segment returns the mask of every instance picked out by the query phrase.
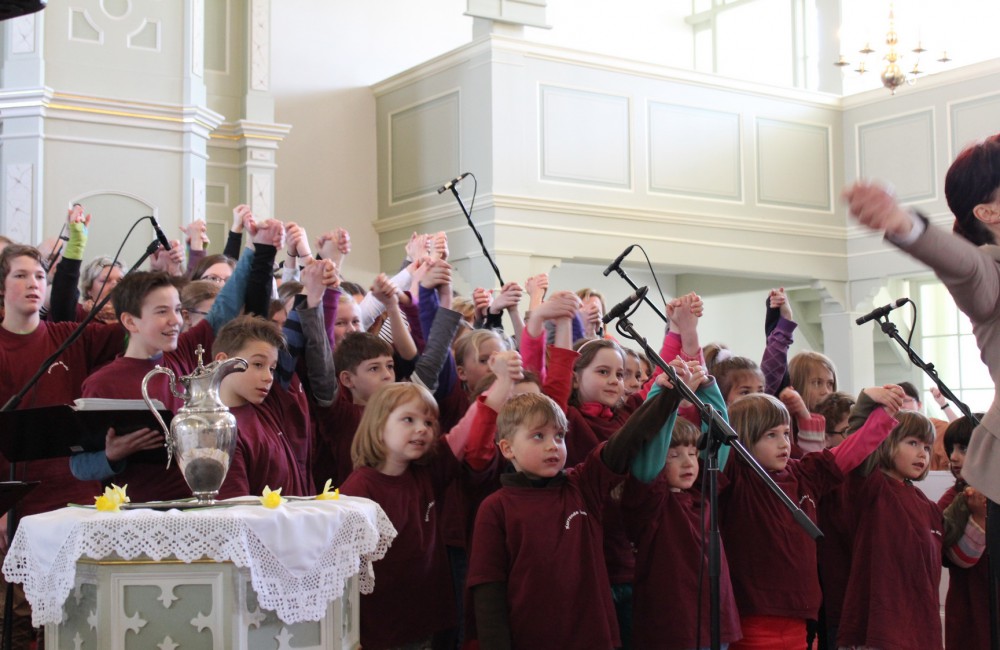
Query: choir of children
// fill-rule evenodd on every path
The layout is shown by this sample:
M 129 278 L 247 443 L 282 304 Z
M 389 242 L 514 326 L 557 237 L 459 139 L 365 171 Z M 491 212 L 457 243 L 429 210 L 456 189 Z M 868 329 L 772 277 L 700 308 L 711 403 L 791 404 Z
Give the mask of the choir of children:
M 238 447 L 221 496 L 258 495 L 265 485 L 291 495 L 311 495 L 330 478 L 345 493 L 374 499 L 399 532 L 386 557 L 375 565 L 375 592 L 362 597 L 361 632 L 363 648 L 633 648 L 693 650 L 709 647 L 708 500 L 703 481 L 705 426 L 663 370 L 602 332 L 603 300 L 594 290 L 552 292 L 544 274 L 493 292 L 480 289 L 454 308 L 445 234 L 414 235 L 406 245 L 407 261 L 395 276 L 378 275 L 367 293 L 340 275 L 351 240 L 342 228 L 320 236 L 315 258 L 301 226 L 255 218 L 246 206 L 237 207 L 225 255 L 205 256 L 203 223 L 188 225 L 189 273 L 182 271 L 180 248 L 156 256 L 152 270 L 126 274 L 109 260 L 96 260 L 79 279 L 90 216 L 76 205 L 69 215 L 69 237 L 48 292 L 43 255 L 31 247 L 10 242 L 0 255 L 3 313 L 0 330 L 1 400 L 9 398 L 82 319 L 77 284 L 87 307 L 111 291 L 113 310 L 87 329 L 20 404 L 20 408 L 70 402 L 79 396 L 137 398 L 142 377 L 157 364 L 190 374 L 198 345 L 215 359 L 243 357 L 250 367 L 225 377 L 219 395 L 238 419 Z M 669 300 L 661 356 L 674 367 L 673 376 L 729 420 L 753 460 L 827 536 L 818 547 L 742 457 L 720 450 L 719 519 L 721 526 L 721 641 L 727 648 L 807 648 L 807 622 L 826 617 L 816 632 L 822 647 L 903 650 L 985 647 L 989 627 L 984 552 L 985 497 L 966 483 L 966 471 L 985 472 L 986 460 L 964 456 L 978 441 L 964 417 L 950 424 L 943 441 L 957 484 L 935 505 L 915 485 L 929 470 L 935 429 L 898 385 L 868 387 L 855 402 L 839 389 L 831 359 L 811 351 L 787 358 L 796 323 L 783 288 L 767 295 L 765 354 L 759 364 L 718 344 L 702 350 L 697 326 L 704 307 L 696 293 Z M 162 433 L 146 429 L 122 435 L 107 431 L 105 452 L 17 465 L 17 478 L 42 480 L 19 514 L 40 512 L 97 495 L 100 481 L 128 482 L 134 500 L 176 498 L 186 493 L 179 472 L 145 464 L 135 454 L 162 446 Z M 923 239 L 942 240 L 932 227 L 903 211 L 879 188 L 862 184 L 847 193 L 854 213 L 937 267 L 947 283 L 974 276 L 997 291 L 995 260 L 943 260 Z M 952 570 L 944 638 L 938 615 L 938 585 L 942 563 Z M 150 390 L 171 409 L 181 406 L 158 377 Z M 272 278 L 276 252 L 286 251 L 279 301 Z M 517 307 L 525 290 L 531 307 L 523 323 Z M 966 296 L 964 305 L 985 322 L 989 315 Z M 972 205 L 975 220 L 995 214 Z M 244 231 L 253 245 L 241 252 Z

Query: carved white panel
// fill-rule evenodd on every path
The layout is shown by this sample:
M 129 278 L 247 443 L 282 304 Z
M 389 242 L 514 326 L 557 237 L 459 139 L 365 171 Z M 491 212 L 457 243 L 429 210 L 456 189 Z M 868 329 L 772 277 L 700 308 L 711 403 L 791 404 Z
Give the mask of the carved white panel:
M 258 220 L 270 218 L 271 214 L 272 196 L 272 179 L 270 175 L 264 174 L 250 174 L 251 186 L 251 195 L 250 206 L 254 215 Z
M 207 4 L 203 4 L 204 22 L 203 31 L 207 26 L 207 31 L 211 34 L 211 38 L 206 39 L 202 38 L 203 44 L 204 67 L 209 70 L 222 73 L 227 73 L 229 69 L 229 46 L 231 25 L 229 20 L 231 0 L 212 0 Z
M 629 188 L 631 184 L 630 108 L 628 97 L 558 87 L 542 86 L 540 99 L 541 135 L 540 147 L 541 175 L 543 179 L 577 182 L 591 185 Z
M 228 193 L 229 188 L 228 184 L 210 183 L 206 183 L 206 203 L 214 205 L 222 205 L 229 206 Z
M 950 159 L 954 159 L 960 151 L 970 144 L 1000 131 L 1000 95 L 995 94 L 953 103 L 949 106 L 950 116 Z
M 270 0 L 251 0 L 251 6 L 250 83 L 251 89 L 265 91 L 269 89 L 270 61 Z
M 36 45 L 35 36 L 35 14 L 31 13 L 14 19 L 10 21 L 11 33 L 11 54 L 26 54 L 35 52 Z
M 204 179 L 200 178 L 192 178 L 192 194 L 191 221 L 206 220 L 206 184 Z
M 33 213 L 32 204 L 33 182 L 33 166 L 29 164 L 8 164 L 5 169 L 4 188 L 4 210 L 6 215 L 5 234 L 14 241 L 28 244 L 33 243 L 32 228 Z
M 140 49 L 160 52 L 161 46 L 161 23 L 158 21 L 153 21 L 143 20 L 137 29 L 127 35 L 127 47 L 131 49 Z
M 730 200 L 742 200 L 741 147 L 740 114 L 652 102 L 649 106 L 649 191 Z
M 392 202 L 402 201 L 434 190 L 443 180 L 454 177 L 461 171 L 460 142 L 460 94 L 455 91 L 403 109 L 389 115 L 389 142 L 390 196 Z
M 934 150 L 934 121 L 933 108 L 906 115 L 898 115 L 858 126 L 858 177 L 876 179 L 892 184 L 900 201 L 909 202 L 932 199 L 936 196 L 936 181 L 937 177 Z
M 204 64 L 205 38 L 205 29 L 204 0 L 193 0 L 192 9 L 192 51 L 191 55 L 192 65 L 191 74 L 199 78 L 203 76 Z
M 122 19 L 128 16 L 132 9 L 132 4 L 131 0 L 100 0 L 100 7 L 103 13 L 108 17 L 114 19 Z
M 97 24 L 90 15 L 89 11 L 85 9 L 70 8 L 69 33 L 69 40 L 87 42 L 100 44 L 104 44 L 104 32 Z
M 793 207 L 816 210 L 832 211 L 832 182 L 830 129 L 826 126 L 759 118 L 756 122 L 757 134 L 757 199 L 759 204 Z

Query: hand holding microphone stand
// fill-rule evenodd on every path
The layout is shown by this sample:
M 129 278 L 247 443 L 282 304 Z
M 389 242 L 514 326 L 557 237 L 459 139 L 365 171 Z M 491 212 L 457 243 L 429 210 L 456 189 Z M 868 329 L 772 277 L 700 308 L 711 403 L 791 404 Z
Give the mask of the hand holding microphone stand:
M 638 333 L 628 317 L 624 313 L 633 304 L 644 298 L 647 288 L 643 287 L 613 308 L 604 319 L 605 323 L 618 317 L 617 330 L 621 335 L 638 343 L 652 363 L 661 368 L 684 398 L 695 406 L 708 430 L 703 434 L 698 446 L 707 451 L 705 466 L 708 485 L 709 510 L 708 557 L 710 592 L 710 612 L 711 648 L 717 650 L 721 647 L 720 587 L 721 565 L 721 539 L 718 523 L 718 452 L 723 444 L 729 445 L 767 485 L 777 496 L 791 513 L 793 518 L 813 540 L 823 537 L 821 531 L 797 505 L 775 482 L 744 446 L 740 442 L 737 434 L 722 415 L 712 405 L 704 403 L 691 388 L 679 380 L 673 367 L 666 363 L 649 344 L 647 340 Z

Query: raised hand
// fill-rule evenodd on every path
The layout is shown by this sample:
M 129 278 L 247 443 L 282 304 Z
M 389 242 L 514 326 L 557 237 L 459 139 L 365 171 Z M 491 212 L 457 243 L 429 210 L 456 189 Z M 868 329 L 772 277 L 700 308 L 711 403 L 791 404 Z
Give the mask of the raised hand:
M 269 219 L 259 222 L 254 222 L 252 227 L 247 229 L 251 231 L 253 243 L 257 244 L 274 246 L 279 249 L 284 246 L 285 231 L 284 225 L 281 221 L 274 219 Z
M 882 405 L 888 414 L 894 416 L 901 408 L 906 396 L 904 391 L 899 385 L 888 384 L 880 387 L 875 387 L 865 388 L 863 392 L 867 395 L 874 401 Z
M 231 227 L 231 231 L 235 233 L 242 233 L 246 229 L 250 232 L 249 224 L 253 223 L 254 219 L 250 207 L 245 204 L 240 204 L 233 209 L 233 221 Z
M 425 256 L 419 263 L 420 282 L 421 286 L 430 289 L 436 288 L 445 284 L 450 284 L 452 280 L 452 267 L 446 261 Z
M 842 196 L 848 204 L 850 213 L 857 221 L 871 229 L 881 231 L 891 236 L 904 236 L 910 233 L 914 220 L 907 211 L 901 207 L 893 193 L 888 189 L 878 184 L 865 181 L 859 181 L 845 189 Z
M 493 298 L 492 304 L 488 310 L 493 313 L 499 313 L 505 309 L 516 308 L 522 298 L 523 290 L 516 282 L 508 282 L 502 288 Z
M 810 414 L 802 397 L 795 389 L 789 386 L 785 388 L 779 393 L 778 397 L 792 416 L 796 418 L 808 418 Z
M 529 296 L 529 309 L 534 309 L 541 304 L 545 297 L 549 284 L 549 280 L 547 272 L 530 277 L 526 280 L 525 289 Z
M 769 308 L 779 308 L 781 317 L 788 321 L 792 321 L 792 310 L 784 288 L 772 289 L 769 296 Z
M 683 296 L 674 299 L 667 303 L 667 313 L 670 321 L 671 329 L 681 334 L 696 331 L 698 319 L 703 312 L 703 303 L 700 297 L 692 292 Z
M 490 291 L 481 287 L 477 287 L 473 291 L 472 295 L 474 308 L 476 313 L 476 320 L 481 320 L 485 319 L 487 313 L 492 303 L 493 297 Z
M 495 351 L 488 360 L 488 366 L 491 372 L 496 376 L 498 381 L 505 379 L 509 380 L 512 384 L 524 379 L 522 359 L 520 353 L 515 350 Z
M 431 255 L 437 259 L 443 260 L 447 260 L 449 255 L 448 240 L 447 234 L 443 231 L 440 231 L 433 236 L 430 242 L 431 246 Z
M 380 273 L 375 279 L 371 290 L 374 296 L 385 305 L 387 309 L 398 305 L 398 289 L 388 277 L 385 273 Z
M 83 224 L 84 227 L 88 227 L 91 220 L 91 214 L 84 214 L 84 208 L 79 204 L 75 204 L 68 210 L 67 217 L 67 223 L 70 224 L 78 223 Z
M 426 255 L 430 252 L 430 242 L 427 235 L 414 232 L 405 247 L 407 258 L 411 260 L 416 260 Z
M 205 245 L 210 243 L 207 233 L 207 226 L 204 220 L 195 220 L 180 228 L 181 232 L 185 235 L 186 242 L 190 245 L 192 250 L 203 250 Z
M 322 301 L 325 291 L 336 278 L 336 268 L 333 262 L 329 260 L 313 260 L 309 259 L 301 273 L 301 280 L 307 300 L 307 306 L 311 308 L 318 306 Z
M 285 227 L 286 239 L 286 253 L 288 257 L 303 258 L 311 257 L 312 254 L 308 242 L 308 236 L 304 228 L 293 222 L 288 222 Z

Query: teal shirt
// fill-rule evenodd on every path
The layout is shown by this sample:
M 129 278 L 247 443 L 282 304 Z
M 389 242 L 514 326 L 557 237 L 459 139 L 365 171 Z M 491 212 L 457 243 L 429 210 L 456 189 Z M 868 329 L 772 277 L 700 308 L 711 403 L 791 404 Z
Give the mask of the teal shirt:
M 633 459 L 631 465 L 631 474 L 639 480 L 645 483 L 650 483 L 659 475 L 665 464 L 677 415 L 675 410 L 658 432 L 639 452 Z M 728 413 L 724 399 L 716 383 L 712 381 L 709 385 L 703 385 L 696 391 L 696 395 L 704 402 L 711 404 L 728 423 Z M 730 449 L 728 445 L 723 445 L 719 451 L 719 465 L 720 469 L 724 468 L 729 454 Z M 650 399 L 663 390 L 662 386 L 654 385 L 646 399 Z M 703 459 L 706 452 L 702 450 L 701 454 Z M 707 427 L 702 423 L 703 433 Z

